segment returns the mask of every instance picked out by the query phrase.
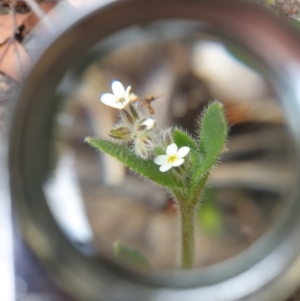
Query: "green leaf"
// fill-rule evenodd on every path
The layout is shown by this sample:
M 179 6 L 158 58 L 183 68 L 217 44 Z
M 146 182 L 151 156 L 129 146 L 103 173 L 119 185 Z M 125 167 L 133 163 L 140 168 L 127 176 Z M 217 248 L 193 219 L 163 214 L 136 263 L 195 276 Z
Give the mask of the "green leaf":
M 197 147 L 194 140 L 187 134 L 184 132 L 178 129 L 175 129 L 174 131 L 173 138 L 175 143 L 178 147 L 179 148 L 184 146 L 188 146 L 189 147 L 193 150 L 197 150 Z
M 126 261 L 127 263 L 131 263 L 136 264 L 142 267 L 150 267 L 150 265 L 145 255 L 140 251 L 131 247 L 126 246 L 121 243 L 117 240 L 113 245 L 114 252 L 116 256 L 122 260 Z
M 209 105 L 204 113 L 199 125 L 200 130 L 199 137 L 200 152 L 202 153 L 204 157 L 200 170 L 202 172 L 208 172 L 213 166 L 217 161 L 223 149 L 224 149 L 227 138 L 228 129 L 227 124 L 224 113 L 223 105 L 219 102 L 215 101 Z
M 175 143 L 178 147 L 179 148 L 186 146 L 190 147 L 191 150 L 189 154 L 190 157 L 192 162 L 192 167 L 193 167 L 197 166 L 201 159 L 201 155 L 193 138 L 184 132 L 178 129 L 175 129 L 174 131 L 173 138 Z
M 95 148 L 104 152 L 108 154 L 117 159 L 125 165 L 129 167 L 134 171 L 148 179 L 149 179 L 164 187 L 166 187 L 176 191 L 177 190 L 183 189 L 183 184 L 171 173 L 163 173 L 159 171 L 159 166 L 155 164 L 152 160 L 146 160 L 139 157 L 131 150 L 127 147 L 104 139 L 87 137 L 85 141 Z
M 199 134 L 198 132 L 199 140 L 199 146 L 202 157 L 198 164 L 194 168 L 193 173 L 191 177 L 191 181 L 189 193 L 190 197 L 194 199 L 200 195 L 201 191 L 205 184 L 207 178 L 211 169 L 217 162 L 223 149 L 224 149 L 227 138 L 228 129 L 227 124 L 224 113 L 223 105 L 219 102 L 215 101 L 208 106 L 201 119 L 199 119 L 198 123 Z

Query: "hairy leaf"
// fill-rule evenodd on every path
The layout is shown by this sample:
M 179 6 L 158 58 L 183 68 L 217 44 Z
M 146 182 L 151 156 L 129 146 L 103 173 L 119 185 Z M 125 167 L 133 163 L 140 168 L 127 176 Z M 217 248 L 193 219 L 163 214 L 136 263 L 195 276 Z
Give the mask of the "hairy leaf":
M 205 177 L 207 177 L 211 169 L 217 162 L 223 149 L 224 149 L 227 138 L 228 129 L 227 124 L 224 113 L 223 105 L 219 102 L 215 101 L 208 106 L 201 119 L 199 119 L 199 126 L 198 124 L 199 132 L 198 134 L 199 138 L 199 146 L 202 157 L 202 159 L 199 163 L 194 169 L 194 171 L 191 177 L 190 194 L 191 195 L 195 194 L 198 195 L 199 191 L 198 187 L 202 186 L 204 180 L 206 181 Z
M 198 149 L 196 144 L 192 137 L 189 136 L 189 135 L 182 131 L 178 129 L 175 129 L 174 132 L 173 137 L 174 141 L 178 147 L 179 148 L 186 146 L 190 147 L 191 151 L 190 151 L 189 155 L 191 158 L 192 162 L 192 166 L 191 170 L 199 164 L 201 160 L 201 154 Z
M 227 138 L 228 129 L 227 124 L 224 113 L 223 105 L 219 102 L 215 101 L 209 105 L 204 114 L 201 121 L 199 137 L 200 150 L 204 157 L 203 161 L 201 165 L 201 172 L 208 172 L 217 161 L 223 149 L 224 149 Z
M 179 148 L 184 146 L 188 146 L 189 147 L 193 150 L 197 150 L 197 147 L 194 140 L 187 134 L 184 132 L 178 129 L 175 129 L 174 132 L 173 137 L 174 141 L 178 147 Z
M 97 149 L 102 151 L 114 157 L 134 171 L 148 179 L 153 181 L 162 186 L 169 188 L 173 190 L 179 190 L 183 188 L 182 183 L 177 180 L 171 173 L 163 173 L 159 171 L 159 167 L 151 160 L 146 160 L 139 157 L 132 151 L 127 147 L 104 139 L 87 137 L 86 140 L 89 144 Z

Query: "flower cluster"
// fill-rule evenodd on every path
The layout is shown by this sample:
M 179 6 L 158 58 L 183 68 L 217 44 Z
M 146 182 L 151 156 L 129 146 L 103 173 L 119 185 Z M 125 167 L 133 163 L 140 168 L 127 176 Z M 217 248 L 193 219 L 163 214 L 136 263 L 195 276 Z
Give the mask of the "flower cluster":
M 116 126 L 109 132 L 109 136 L 118 141 L 131 147 L 140 158 L 147 159 L 152 159 L 155 155 L 155 149 L 164 147 L 163 142 L 167 142 L 166 155 L 159 155 L 154 158 L 154 163 L 160 166 L 159 170 L 164 173 L 174 167 L 178 167 L 184 163 L 184 157 L 189 153 L 190 148 L 186 146 L 179 149 L 173 141 L 170 129 L 159 131 L 156 128 L 156 121 L 154 118 L 146 116 L 143 110 L 142 103 L 135 94 L 130 93 L 131 85 L 126 88 L 118 81 L 113 81 L 111 87 L 113 93 L 108 93 L 102 94 L 100 98 L 103 103 L 114 108 L 121 110 L 120 116 L 120 120 Z M 151 112 L 154 112 L 153 108 L 148 103 L 154 99 L 154 97 L 145 101 L 144 102 L 146 107 L 152 109 Z

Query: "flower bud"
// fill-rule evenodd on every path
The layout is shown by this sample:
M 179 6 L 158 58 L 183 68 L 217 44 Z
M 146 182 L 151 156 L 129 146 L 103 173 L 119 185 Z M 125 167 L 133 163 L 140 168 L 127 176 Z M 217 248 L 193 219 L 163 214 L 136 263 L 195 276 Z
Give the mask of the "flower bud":
M 139 112 L 138 105 L 132 104 L 131 105 L 130 103 L 129 108 L 130 113 L 134 120 L 140 119 L 139 118 Z
M 153 139 L 147 136 L 144 136 L 140 138 L 141 142 L 146 146 L 144 147 L 151 148 L 155 147 L 155 143 Z
M 113 129 L 109 132 L 109 136 L 113 138 L 118 139 L 126 140 L 130 138 L 130 129 L 126 127 L 120 127 Z
M 162 133 L 162 140 L 163 144 L 167 145 L 171 145 L 169 144 L 173 143 L 173 128 L 169 128 L 165 130 Z
M 137 130 L 140 131 L 148 131 L 152 130 L 155 126 L 156 124 L 156 120 L 152 118 L 147 118 L 142 120 L 138 123 L 137 128 Z

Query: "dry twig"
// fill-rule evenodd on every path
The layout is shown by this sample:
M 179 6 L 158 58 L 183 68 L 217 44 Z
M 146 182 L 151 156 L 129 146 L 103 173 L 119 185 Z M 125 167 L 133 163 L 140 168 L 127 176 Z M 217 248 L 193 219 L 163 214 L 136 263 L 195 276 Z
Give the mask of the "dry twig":
M 54 29 L 49 19 L 42 9 L 39 6 L 34 0 L 25 0 L 25 1 L 27 4 L 37 16 L 41 21 L 42 19 L 47 29 L 52 33 L 54 33 Z
M 11 41 L 14 42 L 15 40 L 15 35 L 17 32 L 17 25 L 15 13 L 15 4 L 16 6 L 15 0 L 11 0 L 11 7 L 10 12 L 12 20 L 13 26 L 13 32 L 11 36 Z M 14 49 L 14 51 L 16 59 L 19 75 L 20 78 L 22 78 L 23 74 L 20 55 L 15 43 L 13 43 Z

